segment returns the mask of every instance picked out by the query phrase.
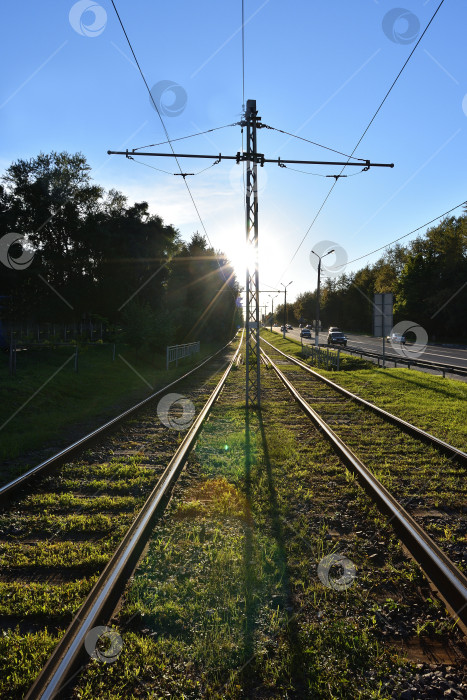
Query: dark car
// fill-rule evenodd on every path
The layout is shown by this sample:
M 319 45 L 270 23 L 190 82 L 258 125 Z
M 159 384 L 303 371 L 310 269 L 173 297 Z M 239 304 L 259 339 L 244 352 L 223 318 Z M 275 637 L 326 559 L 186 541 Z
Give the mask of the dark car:
M 327 343 L 328 345 L 335 344 L 339 344 L 345 346 L 347 345 L 347 338 L 344 334 L 343 332 L 337 332 L 335 331 L 328 334 Z
M 303 328 L 300 333 L 301 338 L 302 337 L 311 339 L 311 333 L 310 329 L 306 328 Z

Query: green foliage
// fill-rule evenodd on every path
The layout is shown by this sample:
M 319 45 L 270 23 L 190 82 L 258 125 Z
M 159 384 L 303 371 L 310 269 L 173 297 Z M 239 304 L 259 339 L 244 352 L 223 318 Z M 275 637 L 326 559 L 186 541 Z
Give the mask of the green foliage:
M 131 347 L 138 349 L 160 350 L 170 343 L 173 334 L 168 324 L 167 313 L 154 311 L 148 303 L 141 303 L 134 301 L 127 305 L 123 311 L 122 316 L 122 326 L 123 324 L 122 340 Z
M 196 232 L 189 243 L 182 243 L 178 231 L 150 212 L 146 201 L 129 205 L 124 195 L 114 190 L 106 191 L 91 181 L 90 168 L 83 155 L 52 152 L 27 160 L 18 160 L 7 169 L 0 187 L 0 236 L 13 230 L 26 235 L 27 241 L 36 251 L 31 265 L 20 273 L 0 265 L 0 288 L 8 302 L 3 310 L 5 320 L 20 321 L 75 323 L 95 319 L 120 330 L 128 344 L 139 349 L 159 350 L 171 342 L 205 339 L 228 339 L 241 322 L 241 313 L 237 306 L 238 286 L 231 267 L 223 255 L 207 247 L 205 239 Z
M 374 293 L 393 292 L 395 296 L 394 321 L 409 320 L 417 322 L 433 337 L 459 339 L 467 338 L 467 328 L 461 321 L 467 300 L 467 289 L 463 286 L 467 277 L 467 216 L 449 217 L 406 246 L 396 245 L 386 251 L 380 259 L 351 274 L 343 274 L 336 278 L 325 279 L 320 296 L 320 317 L 323 329 L 333 324 L 352 331 L 372 332 L 372 302 Z M 295 318 L 303 317 L 309 322 L 316 317 L 316 292 L 305 292 L 298 297 L 294 305 Z
M 183 244 L 178 254 L 172 261 L 167 297 L 170 304 L 170 322 L 177 343 L 191 342 L 197 340 L 227 340 L 232 337 L 238 325 L 242 323 L 241 311 L 237 304 L 239 288 L 231 266 L 221 252 L 208 247 L 204 238 L 196 232 L 188 244 Z
M 396 285 L 397 302 L 395 307 L 398 316 L 416 319 L 429 333 L 437 336 L 466 337 L 467 332 L 465 324 L 460 321 L 464 317 L 467 294 L 464 284 L 467 278 L 467 217 L 458 218 L 450 217 L 437 226 L 428 230 L 426 236 L 417 238 L 411 245 L 410 254 Z

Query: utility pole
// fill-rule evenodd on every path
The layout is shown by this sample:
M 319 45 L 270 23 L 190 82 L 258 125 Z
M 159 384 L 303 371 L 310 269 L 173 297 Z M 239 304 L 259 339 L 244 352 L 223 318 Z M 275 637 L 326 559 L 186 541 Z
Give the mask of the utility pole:
M 315 332 L 315 346 L 318 347 L 319 345 L 319 325 L 320 303 L 320 282 L 321 262 L 322 258 L 334 252 L 334 248 L 326 253 L 322 256 L 320 256 L 312 250 L 311 252 L 316 255 L 319 259 L 318 268 L 317 291 L 316 304 L 316 314 L 315 325 L 316 323 Z
M 247 410 L 252 405 L 260 406 L 260 349 L 259 316 L 259 284 L 258 261 L 258 207 L 257 184 L 257 120 L 256 100 L 247 100 L 245 119 L 247 132 L 246 137 L 247 144 L 246 157 L 247 166 L 246 189 L 246 239 L 248 264 L 253 265 L 253 269 L 247 268 L 246 273 L 246 394 L 245 401 Z
M 246 407 L 260 404 L 260 347 L 259 324 L 259 293 L 258 254 L 258 207 L 257 164 L 273 163 L 281 167 L 291 164 L 326 165 L 351 167 L 356 166 L 368 170 L 372 167 L 394 167 L 394 164 L 373 163 L 364 159 L 341 161 L 294 160 L 279 158 L 265 158 L 264 154 L 257 153 L 257 128 L 268 128 L 257 115 L 256 100 L 247 100 L 245 118 L 236 124 L 247 129 L 247 151 L 235 155 L 174 153 L 146 152 L 139 150 L 114 151 L 108 150 L 108 155 L 123 155 L 130 159 L 136 157 L 166 157 L 178 159 L 188 158 L 213 160 L 217 164 L 224 160 L 234 160 L 238 163 L 247 162 L 246 203 L 246 234 L 247 250 L 252 254 L 247 256 L 254 261 L 252 269 L 247 269 L 246 280 L 246 341 L 247 345 L 246 358 Z M 181 167 L 177 174 L 185 179 L 194 173 L 181 172 Z M 331 175 L 336 178 L 341 176 Z
M 271 324 L 271 333 L 272 331 L 273 324 L 274 318 L 274 299 L 279 295 L 275 295 L 273 296 L 269 294 L 268 295 L 271 299 L 272 303 L 272 307 Z
M 284 288 L 284 320 L 283 329 L 284 327 L 283 334 L 283 338 L 285 339 L 286 330 L 287 322 L 287 304 L 286 300 L 287 288 L 293 281 L 292 281 L 285 285 L 281 283 Z
M 320 278 L 321 262 L 321 258 L 319 258 L 318 269 L 317 292 L 316 302 L 315 325 L 315 346 L 319 348 L 319 323 L 320 301 Z

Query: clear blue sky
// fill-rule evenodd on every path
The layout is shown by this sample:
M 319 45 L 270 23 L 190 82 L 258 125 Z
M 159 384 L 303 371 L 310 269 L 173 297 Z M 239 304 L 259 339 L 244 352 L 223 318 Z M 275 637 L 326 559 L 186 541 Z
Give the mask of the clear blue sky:
M 310 250 L 322 241 L 335 241 L 350 261 L 404 234 L 467 198 L 465 175 L 467 119 L 465 31 L 467 24 L 467 3 L 463 0 L 446 0 L 355 154 L 379 162 L 395 162 L 394 169 L 375 168 L 361 175 L 340 180 L 291 265 L 290 261 L 330 188 L 333 179 L 301 174 L 270 165 L 260 169 L 260 286 L 291 282 L 289 299 L 316 286 L 316 271 L 309 261 Z M 152 211 L 177 228 L 186 240 L 201 226 L 181 178 L 158 172 L 118 156 L 108 157 L 105 151 L 131 148 L 164 140 L 164 133 L 134 62 L 110 1 L 13 2 L 4 8 L 0 32 L 3 72 L 0 100 L 1 149 L 0 172 L 17 158 L 32 158 L 42 151 L 82 151 L 92 167 L 95 181 L 107 188 L 118 188 L 132 201 L 148 200 Z M 255 98 L 263 122 L 350 154 L 439 3 L 435 0 L 402 0 L 403 9 L 388 0 L 314 1 L 245 0 L 245 98 Z M 164 117 L 171 138 L 237 122 L 242 112 L 241 0 L 152 2 L 140 0 L 116 0 L 116 4 L 150 87 L 165 79 L 181 86 L 179 114 Z M 241 166 L 226 162 L 188 180 L 211 241 L 239 266 L 245 233 Z M 264 129 L 258 133 L 258 150 L 269 157 L 334 160 L 342 156 Z M 239 126 L 185 141 L 175 145 L 179 152 L 236 154 L 242 144 Z M 170 159 L 145 159 L 145 163 L 176 173 L 176 164 Z M 301 169 L 326 175 L 341 171 L 337 167 L 305 166 Z M 186 172 L 195 172 L 211 163 L 183 160 Z M 347 267 L 349 272 L 377 259 L 377 254 Z M 166 93 L 162 100 L 167 109 L 174 93 Z M 359 169 L 346 168 L 347 175 Z

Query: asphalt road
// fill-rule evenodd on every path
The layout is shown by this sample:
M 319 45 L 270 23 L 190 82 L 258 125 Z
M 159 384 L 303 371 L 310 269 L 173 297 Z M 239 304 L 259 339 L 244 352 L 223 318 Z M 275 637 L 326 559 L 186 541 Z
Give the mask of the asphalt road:
M 467 368 L 467 347 L 448 347 L 431 343 L 427 346 L 413 345 L 409 345 L 393 347 L 391 344 L 386 342 L 386 352 L 393 354 L 401 354 L 402 357 L 419 359 L 427 361 Z M 377 338 L 369 336 L 352 334 L 346 333 L 348 341 L 348 346 L 354 349 L 375 352 L 382 354 L 383 346 L 382 338 Z M 291 331 L 286 332 L 288 336 L 300 341 L 300 330 L 295 328 Z M 320 345 L 326 345 L 327 341 L 327 332 L 321 332 L 319 335 L 319 341 Z M 314 335 L 312 331 L 312 340 L 303 338 L 303 344 L 309 345 L 315 343 Z M 279 327 L 273 327 L 273 331 L 277 332 L 282 335 Z M 457 375 L 449 375 L 458 379 L 461 378 Z

